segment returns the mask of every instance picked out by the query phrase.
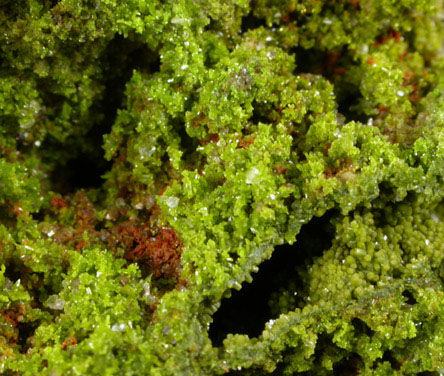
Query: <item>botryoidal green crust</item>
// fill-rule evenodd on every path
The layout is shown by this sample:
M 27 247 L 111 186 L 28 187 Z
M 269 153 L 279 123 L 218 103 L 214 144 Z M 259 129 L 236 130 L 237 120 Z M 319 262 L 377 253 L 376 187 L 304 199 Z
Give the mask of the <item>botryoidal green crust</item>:
M 444 373 L 444 113 L 443 2 L 432 0 L 256 0 L 205 1 L 111 0 L 5 0 L 0 7 L 0 373 L 4 375 L 254 375 L 334 374 L 403 375 Z M 258 338 L 229 333 L 219 348 L 208 337 L 212 317 L 232 289 L 240 289 L 281 244 L 293 244 L 303 224 L 331 212 L 332 245 L 319 256 L 309 254 L 297 273 L 303 284 L 295 301 L 293 280 L 272 295 L 270 319 Z M 94 135 L 105 131 L 103 149 L 110 166 L 100 187 L 82 189 L 63 178 L 71 160 L 86 154 L 104 163 Z M 110 102 L 117 103 L 116 116 L 110 115 Z

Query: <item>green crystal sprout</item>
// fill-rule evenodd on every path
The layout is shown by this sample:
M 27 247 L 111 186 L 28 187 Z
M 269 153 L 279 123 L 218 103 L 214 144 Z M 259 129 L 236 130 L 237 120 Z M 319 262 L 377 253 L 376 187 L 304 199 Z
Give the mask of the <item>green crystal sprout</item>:
M 437 0 L 177 0 L 2 0 L 0 11 L 0 373 L 5 376 L 64 375 L 349 375 L 441 375 L 444 371 L 444 3 Z M 234 290 L 243 291 L 279 246 L 296 247 L 304 241 L 302 259 L 269 298 L 270 315 L 258 336 L 217 327 L 215 315 Z M 320 233 L 302 237 L 301 230 L 317 220 Z M 321 250 L 315 249 L 316 237 L 329 237 Z M 220 344 L 213 339 L 212 331 L 223 337 Z

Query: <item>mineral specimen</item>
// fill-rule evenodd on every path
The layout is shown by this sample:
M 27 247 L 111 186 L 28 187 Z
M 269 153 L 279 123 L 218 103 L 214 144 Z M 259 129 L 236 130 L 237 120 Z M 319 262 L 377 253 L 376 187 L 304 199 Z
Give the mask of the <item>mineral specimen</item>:
M 120 375 L 381 375 L 444 375 L 444 12 L 442 0 L 148 0 L 3 0 L 0 11 L 0 373 L 5 376 Z

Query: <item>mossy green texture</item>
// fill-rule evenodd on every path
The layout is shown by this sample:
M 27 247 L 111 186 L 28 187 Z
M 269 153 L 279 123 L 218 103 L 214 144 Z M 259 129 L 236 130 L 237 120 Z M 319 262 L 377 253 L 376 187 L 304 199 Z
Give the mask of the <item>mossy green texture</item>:
M 444 109 L 443 2 L 439 0 L 257 0 L 204 1 L 86 0 L 5 0 L 0 9 L 0 373 L 4 375 L 258 375 L 331 374 L 398 375 L 444 374 Z M 208 331 L 223 298 L 253 280 L 255 273 L 279 245 L 297 243 L 301 226 L 327 213 L 333 241 L 320 255 L 306 250 L 303 263 L 295 268 L 295 278 L 273 293 L 269 303 L 272 315 L 257 338 L 229 332 L 220 347 L 213 345 Z M 101 185 L 82 189 L 69 176 L 75 159 L 84 156 L 107 168 Z M 175 253 L 171 249 L 173 231 L 180 241 L 181 268 L 171 269 Z M 143 259 L 136 258 L 154 248 L 142 247 L 145 241 L 157 241 L 160 249 Z

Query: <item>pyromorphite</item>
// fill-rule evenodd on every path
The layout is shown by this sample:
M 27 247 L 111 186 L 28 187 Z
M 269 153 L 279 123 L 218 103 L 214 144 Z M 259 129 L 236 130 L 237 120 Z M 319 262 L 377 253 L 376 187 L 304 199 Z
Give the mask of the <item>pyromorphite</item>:
M 0 9 L 0 373 L 7 376 L 24 375 L 294 375 L 300 373 L 315 375 L 400 375 L 444 373 L 444 61 L 443 1 L 317 0 L 146 1 L 130 0 L 3 0 Z M 267 297 L 270 315 L 259 336 L 213 327 L 214 315 L 233 290 L 244 289 L 264 263 L 282 243 L 304 251 L 292 274 L 276 271 L 269 283 L 279 287 Z M 298 236 L 302 227 L 311 222 L 322 223 L 318 232 Z M 221 344 L 209 335 L 212 331 L 225 338 Z

